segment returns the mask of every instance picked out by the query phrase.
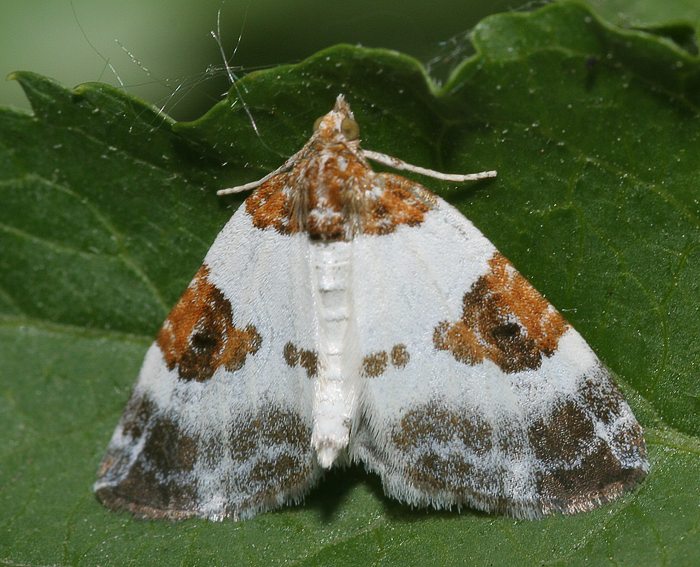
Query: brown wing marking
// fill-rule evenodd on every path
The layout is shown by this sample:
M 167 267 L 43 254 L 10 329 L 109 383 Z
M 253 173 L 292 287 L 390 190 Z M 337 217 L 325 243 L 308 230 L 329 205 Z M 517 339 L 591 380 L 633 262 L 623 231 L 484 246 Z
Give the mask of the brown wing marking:
M 192 435 L 183 430 L 177 421 L 157 411 L 154 404 L 142 396 L 134 396 L 121 422 L 121 431 L 127 442 L 110 446 L 100 468 L 97 495 L 107 507 L 129 511 L 140 517 L 178 519 L 195 516 L 208 517 L 212 503 L 207 500 L 207 484 L 215 482 L 219 488 L 218 495 L 227 498 L 216 516 L 249 517 L 260 511 L 279 507 L 283 502 L 299 500 L 317 480 L 318 472 L 313 451 L 310 445 L 311 429 L 298 414 L 271 404 L 237 415 L 225 438 Z
M 562 316 L 519 274 L 501 254 L 497 253 L 489 261 L 490 271 L 478 279 L 464 296 L 462 318 L 456 322 L 443 321 L 434 328 L 433 342 L 437 350 L 449 350 L 457 360 L 466 364 L 473 365 L 488 359 L 494 362 L 507 374 L 540 367 L 543 357 L 549 357 L 556 351 L 560 337 L 565 333 L 569 326 Z
M 171 370 L 177 367 L 180 379 L 203 382 L 211 378 L 217 368 L 222 366 L 231 372 L 242 368 L 248 355 L 254 355 L 260 347 L 262 339 L 256 328 L 252 324 L 240 329 L 234 326 L 232 306 L 219 289 L 208 280 L 209 268 L 203 265 L 179 301 L 168 316 L 157 336 L 157 342 L 163 354 L 167 367 Z

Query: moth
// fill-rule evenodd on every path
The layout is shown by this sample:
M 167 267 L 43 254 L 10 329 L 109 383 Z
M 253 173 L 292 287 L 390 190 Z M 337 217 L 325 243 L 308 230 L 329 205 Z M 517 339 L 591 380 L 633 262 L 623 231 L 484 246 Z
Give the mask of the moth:
M 453 207 L 417 183 L 395 174 L 373 172 L 368 160 L 442 179 L 462 181 L 496 176 L 494 171 L 461 176 L 442 174 L 359 148 L 359 127 L 346 101 L 339 95 L 333 110 L 319 119 L 307 144 L 281 167 L 258 181 L 218 193 L 255 189 L 220 232 L 196 275 L 169 315 L 147 353 L 135 389 L 106 451 L 94 489 L 102 504 L 147 518 L 242 519 L 301 500 L 329 468 L 358 462 L 381 477 L 385 494 L 412 506 L 467 507 L 522 518 L 586 511 L 620 496 L 646 476 L 648 465 L 642 430 L 604 366 L 584 340 L 471 223 Z

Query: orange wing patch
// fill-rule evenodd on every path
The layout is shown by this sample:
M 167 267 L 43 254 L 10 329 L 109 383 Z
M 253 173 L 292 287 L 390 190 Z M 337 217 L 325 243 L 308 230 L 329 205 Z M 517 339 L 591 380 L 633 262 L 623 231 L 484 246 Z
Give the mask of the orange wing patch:
M 400 176 L 382 173 L 375 176 L 374 183 L 382 190 L 375 199 L 365 196 L 362 211 L 362 232 L 366 234 L 381 235 L 392 233 L 400 225 L 416 226 L 422 223 L 426 214 L 431 207 L 429 203 L 417 197 L 412 189 L 416 186 L 416 183 Z
M 400 225 L 416 226 L 422 223 L 427 212 L 433 206 L 430 192 L 407 179 L 386 173 L 375 174 L 366 163 L 349 151 L 318 148 L 317 152 L 310 155 L 291 171 L 274 176 L 259 187 L 245 202 L 246 210 L 256 228 L 262 229 L 271 228 L 284 235 L 305 231 L 311 239 L 329 241 L 349 239 L 358 232 L 374 235 L 390 234 Z
M 559 339 L 570 326 L 565 320 L 509 263 L 501 254 L 496 253 L 489 262 L 491 271 L 477 280 L 470 291 L 464 295 L 462 319 L 454 323 L 443 321 L 435 328 L 433 338 L 435 347 L 440 350 L 449 350 L 458 361 L 472 365 L 489 358 L 507 373 L 540 368 L 543 356 L 549 357 L 556 351 Z
M 291 234 L 299 231 L 298 219 L 292 213 L 293 208 L 291 196 L 285 189 L 290 184 L 289 174 L 283 173 L 272 178 L 263 184 L 245 200 L 246 210 L 251 217 L 255 227 L 261 229 L 270 227 L 283 234 Z
M 261 344 L 261 336 L 252 324 L 240 329 L 233 325 L 233 317 L 231 304 L 217 287 L 208 280 L 209 267 L 203 265 L 179 301 L 168 316 L 157 337 L 157 342 L 163 354 L 167 367 L 171 370 L 177 366 L 180 378 L 184 380 L 195 380 L 201 382 L 210 379 L 218 367 L 223 366 L 230 371 L 236 371 L 242 367 L 248 354 L 256 354 Z

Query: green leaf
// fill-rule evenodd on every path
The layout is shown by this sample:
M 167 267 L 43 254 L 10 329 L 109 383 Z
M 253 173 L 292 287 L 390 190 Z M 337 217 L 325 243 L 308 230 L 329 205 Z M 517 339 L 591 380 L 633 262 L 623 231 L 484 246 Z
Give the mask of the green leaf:
M 609 19 L 611 22 L 631 28 L 648 29 L 668 28 L 673 27 L 692 27 L 697 35 L 700 30 L 700 11 L 695 1 L 681 0 L 666 0 L 662 2 L 655 0 L 586 0 L 587 4 L 598 10 L 599 14 Z M 684 34 L 680 43 L 686 47 L 697 46 L 697 40 L 690 38 Z M 677 36 L 672 39 L 676 41 L 681 38 Z
M 661 35 L 613 28 L 577 4 L 559 3 L 531 13 L 497 15 L 484 20 L 471 35 L 476 54 L 462 63 L 442 89 L 431 83 L 419 63 L 396 52 L 336 46 L 299 64 L 247 75 L 239 87 L 256 122 L 259 137 L 234 93 L 197 122 L 177 125 L 144 104 L 109 87 L 91 83 L 71 91 L 30 72 L 15 74 L 33 105 L 34 116 L 0 109 L 0 510 L 0 565 L 352 565 L 571 564 L 698 565 L 699 431 L 697 370 L 700 366 L 700 202 L 697 185 L 700 163 L 700 60 Z M 345 92 L 363 129 L 363 146 L 450 173 L 498 168 L 498 180 L 459 188 L 422 180 L 462 210 L 569 319 L 616 374 L 647 435 L 652 470 L 638 491 L 594 512 L 533 522 L 462 512 L 413 511 L 383 496 L 379 480 L 357 468 L 329 473 L 304 504 L 239 523 L 137 521 L 99 506 L 90 490 L 96 468 L 125 403 L 148 344 L 239 200 L 216 200 L 215 189 L 260 177 L 305 143 L 315 118 L 329 109 L 338 92 Z

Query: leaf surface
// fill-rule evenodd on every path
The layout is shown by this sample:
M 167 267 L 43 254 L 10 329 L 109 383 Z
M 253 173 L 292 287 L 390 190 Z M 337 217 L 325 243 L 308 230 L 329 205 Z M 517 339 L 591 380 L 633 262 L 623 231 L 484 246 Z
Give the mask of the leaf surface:
M 0 428 L 0 565 L 347 565 L 576 564 L 697 565 L 700 432 L 698 409 L 700 246 L 698 176 L 700 172 L 700 61 L 661 35 L 613 28 L 579 5 L 561 3 L 530 13 L 497 15 L 482 21 L 471 36 L 477 54 L 460 64 L 444 87 L 435 87 L 415 60 L 394 52 L 337 45 L 301 63 L 248 75 L 241 86 L 261 136 L 257 135 L 234 93 L 197 122 L 177 125 L 140 102 L 104 85 L 87 84 L 70 91 L 36 74 L 16 74 L 34 108 L 33 116 L 0 109 Z M 421 180 L 461 209 L 569 319 L 617 376 L 646 433 L 653 470 L 637 492 L 591 513 L 528 522 L 474 513 L 413 511 L 383 496 L 379 480 L 357 468 L 329 473 L 302 505 L 241 522 L 143 522 L 101 508 L 90 491 L 96 468 L 125 403 L 148 343 L 196 270 L 211 242 L 240 200 L 216 200 L 215 189 L 261 177 L 306 142 L 315 118 L 328 110 L 339 91 L 346 94 L 361 126 L 364 146 L 421 165 L 452 172 L 498 169 L 498 180 L 460 188 Z

